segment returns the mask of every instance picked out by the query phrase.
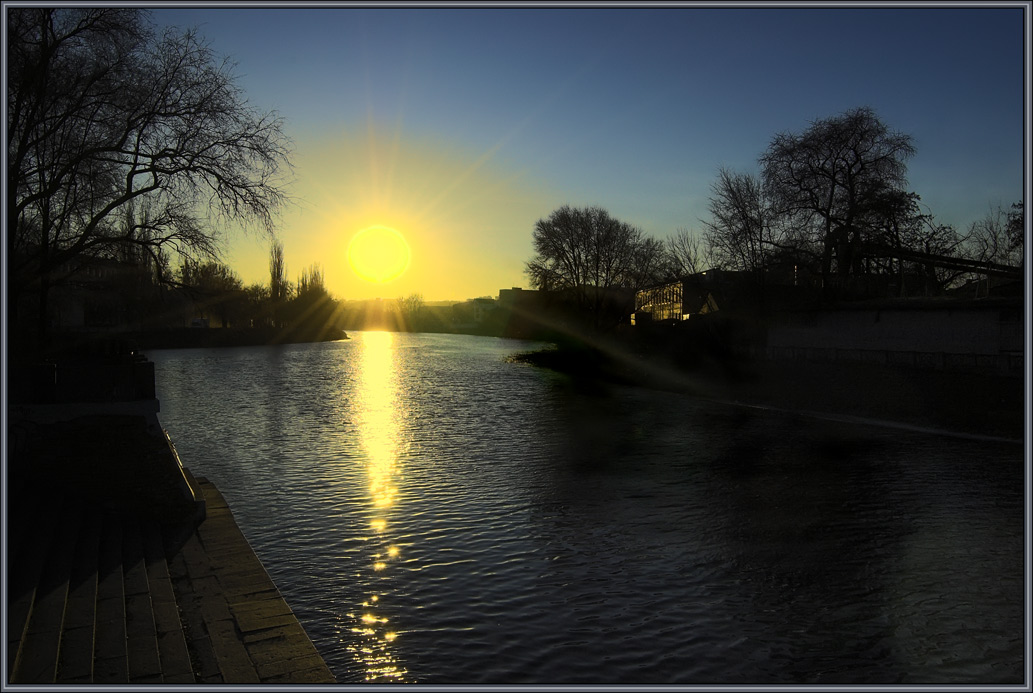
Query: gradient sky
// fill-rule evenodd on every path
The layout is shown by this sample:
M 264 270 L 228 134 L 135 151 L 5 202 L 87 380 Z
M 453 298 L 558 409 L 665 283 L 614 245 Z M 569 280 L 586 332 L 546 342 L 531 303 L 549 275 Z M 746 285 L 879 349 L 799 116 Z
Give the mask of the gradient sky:
M 993 205 L 1008 205 L 1023 198 L 1025 162 L 1025 20 L 1021 5 L 999 6 L 751 7 L 733 4 L 716 7 L 441 7 L 208 8 L 199 6 L 152 10 L 156 22 L 198 28 L 219 54 L 231 57 L 249 100 L 259 109 L 279 111 L 294 142 L 294 206 L 284 212 L 278 230 L 291 279 L 315 262 L 322 266 L 329 289 L 340 299 L 394 298 L 418 291 L 430 302 L 497 294 L 500 288 L 528 285 L 522 266 L 532 255 L 533 225 L 562 204 L 599 206 L 661 240 L 681 229 L 699 231 L 718 166 L 759 173 L 757 159 L 778 131 L 802 132 L 811 121 L 869 105 L 891 129 L 912 135 L 918 152 L 909 165 L 909 185 L 938 220 L 964 231 Z M 355 276 L 343 258 L 352 234 L 373 224 L 389 225 L 406 235 L 413 253 L 410 271 L 393 282 L 375 286 Z M 231 234 L 225 258 L 246 282 L 268 283 L 268 238 Z

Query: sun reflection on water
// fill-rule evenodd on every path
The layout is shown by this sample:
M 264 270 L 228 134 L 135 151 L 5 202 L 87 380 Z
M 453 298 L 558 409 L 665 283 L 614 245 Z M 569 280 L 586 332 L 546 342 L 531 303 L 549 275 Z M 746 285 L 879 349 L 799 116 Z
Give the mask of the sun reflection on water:
M 359 434 L 366 461 L 372 514 L 369 524 L 375 535 L 370 539 L 371 559 L 369 566 L 376 575 L 371 581 L 382 578 L 390 565 L 387 559 L 398 557 L 399 548 L 391 543 L 388 536 L 389 514 L 395 508 L 397 501 L 399 418 L 393 343 L 394 335 L 389 332 L 361 332 L 361 367 L 359 381 L 360 414 L 358 422 Z M 365 680 L 370 682 L 405 681 L 406 672 L 388 646 L 398 638 L 398 630 L 388 628 L 389 619 L 384 614 L 380 594 L 372 594 L 351 617 L 356 619 L 351 631 L 356 637 L 350 650 L 365 672 Z

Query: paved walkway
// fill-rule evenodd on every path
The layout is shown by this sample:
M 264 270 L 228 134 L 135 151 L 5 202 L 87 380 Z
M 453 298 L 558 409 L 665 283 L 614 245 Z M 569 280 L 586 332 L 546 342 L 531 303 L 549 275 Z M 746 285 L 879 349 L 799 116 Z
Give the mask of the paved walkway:
M 193 481 L 205 499 L 206 517 L 195 530 L 160 525 L 140 513 L 108 511 L 66 494 L 40 493 L 32 483 L 8 489 L 8 587 L 6 680 L 9 684 L 296 683 L 334 683 L 334 677 L 243 536 L 219 490 L 204 478 Z

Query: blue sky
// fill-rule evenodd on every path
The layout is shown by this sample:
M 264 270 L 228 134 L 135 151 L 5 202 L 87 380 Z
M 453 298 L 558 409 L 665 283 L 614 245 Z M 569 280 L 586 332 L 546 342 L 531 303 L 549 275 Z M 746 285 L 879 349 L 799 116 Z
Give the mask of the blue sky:
M 198 27 L 217 53 L 231 57 L 251 103 L 283 114 L 296 145 L 296 210 L 286 214 L 280 227 L 289 269 L 296 272 L 314 262 L 323 266 L 332 290 L 342 298 L 395 297 L 419 290 L 428 301 L 495 294 L 500 287 L 526 286 L 522 265 L 530 256 L 533 224 L 561 204 L 598 205 L 660 239 L 682 228 L 699 231 L 717 167 L 758 172 L 757 159 L 777 132 L 805 130 L 811 121 L 869 105 L 892 129 L 911 134 L 918 152 L 909 165 L 910 186 L 939 220 L 965 230 L 994 204 L 1008 205 L 1024 197 L 1024 15 L 1021 6 L 752 7 L 730 4 L 716 7 L 534 7 L 428 8 L 320 6 L 312 9 L 183 7 L 153 11 L 156 22 Z M 398 227 L 414 246 L 411 270 L 390 285 L 366 286 L 338 262 L 342 242 L 366 223 Z M 267 245 L 262 239 L 235 239 L 227 256 L 246 281 L 265 281 Z

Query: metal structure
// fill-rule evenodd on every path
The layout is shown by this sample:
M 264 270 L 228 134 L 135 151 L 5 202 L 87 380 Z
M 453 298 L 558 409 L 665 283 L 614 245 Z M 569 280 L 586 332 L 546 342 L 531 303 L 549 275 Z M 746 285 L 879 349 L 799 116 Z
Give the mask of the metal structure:
M 988 276 L 1019 280 L 1023 279 L 1023 271 L 1021 267 L 936 254 L 872 243 L 862 245 L 859 249 L 861 254 L 871 257 L 881 257 L 912 261 L 943 268 L 976 273 Z

